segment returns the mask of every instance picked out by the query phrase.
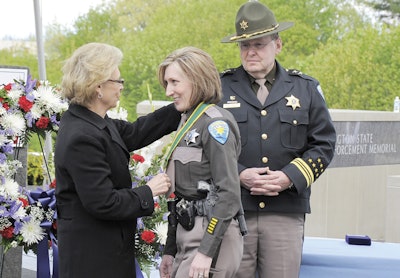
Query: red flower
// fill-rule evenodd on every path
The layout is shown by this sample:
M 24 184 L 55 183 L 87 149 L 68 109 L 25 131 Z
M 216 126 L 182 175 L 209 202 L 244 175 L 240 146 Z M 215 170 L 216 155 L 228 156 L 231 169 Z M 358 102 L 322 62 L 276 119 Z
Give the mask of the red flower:
M 5 238 L 8 239 L 12 238 L 13 236 L 14 227 L 11 226 L 4 229 L 5 230 L 0 231 L 0 235 Z
M 154 202 L 154 208 L 157 209 L 161 208 L 160 204 L 158 202 Z
M 134 161 L 138 162 L 143 163 L 145 160 L 143 156 L 137 154 L 133 154 L 131 157 Z
M 22 205 L 24 208 L 28 206 L 29 204 L 28 200 L 24 198 L 20 198 L 22 197 L 18 198 L 22 203 Z
M 26 111 L 24 112 L 29 112 L 33 105 L 33 103 L 29 101 L 26 97 L 27 96 L 21 96 L 19 99 L 18 103 L 22 110 Z
M 47 117 L 41 116 L 38 121 L 37 121 L 35 125 L 39 128 L 41 129 L 45 129 L 47 128 L 50 121 L 51 120 Z
M 141 235 L 141 239 L 147 243 L 148 244 L 152 244 L 155 240 L 155 233 L 149 230 L 144 230 Z
M 55 179 L 50 183 L 49 188 L 56 188 L 56 180 Z
M 8 84 L 3 87 L 6 91 L 10 91 L 12 88 L 12 84 L 10 83 Z
M 169 197 L 169 199 L 175 199 L 176 197 L 176 195 L 172 192 Z

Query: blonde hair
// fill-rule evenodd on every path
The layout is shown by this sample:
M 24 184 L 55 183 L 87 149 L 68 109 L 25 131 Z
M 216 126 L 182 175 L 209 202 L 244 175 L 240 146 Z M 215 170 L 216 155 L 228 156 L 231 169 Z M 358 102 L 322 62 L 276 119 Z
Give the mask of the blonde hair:
M 113 72 L 117 69 L 121 62 L 123 57 L 122 51 L 118 48 L 104 43 L 88 43 L 76 49 L 70 58 L 65 63 L 62 69 L 64 75 L 63 76 L 61 85 L 63 94 L 70 102 L 86 106 L 97 96 L 96 88 L 101 84 L 107 81 L 111 76 Z
M 194 47 L 185 47 L 176 50 L 169 54 L 163 62 L 159 65 L 158 74 L 158 79 L 161 85 L 166 89 L 167 85 L 166 81 L 164 80 L 166 68 L 173 63 L 177 63 L 188 78 L 192 84 L 192 93 L 190 101 L 190 105 L 193 107 L 202 101 L 208 103 L 216 104 L 222 99 L 222 91 L 219 73 L 210 55 L 201 49 Z

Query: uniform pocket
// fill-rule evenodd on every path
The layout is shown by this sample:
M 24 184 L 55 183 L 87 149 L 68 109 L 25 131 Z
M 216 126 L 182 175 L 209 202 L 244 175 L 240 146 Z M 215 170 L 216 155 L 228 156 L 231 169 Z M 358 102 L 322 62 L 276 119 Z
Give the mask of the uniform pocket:
M 298 110 L 293 111 L 286 109 L 284 110 L 279 110 L 280 119 L 281 123 L 281 142 L 283 146 L 287 148 L 300 149 L 306 145 L 307 141 L 307 131 L 309 122 L 309 118 L 308 111 L 304 111 Z

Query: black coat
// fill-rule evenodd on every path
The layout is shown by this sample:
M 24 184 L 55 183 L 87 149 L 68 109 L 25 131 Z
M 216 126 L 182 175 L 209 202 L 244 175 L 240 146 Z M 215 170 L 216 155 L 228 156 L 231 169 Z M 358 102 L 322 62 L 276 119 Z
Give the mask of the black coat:
M 154 209 L 152 193 L 148 185 L 133 189 L 128 165 L 131 151 L 138 149 L 147 145 L 176 129 L 180 119 L 180 113 L 171 105 L 160 109 L 146 116 L 140 118 L 134 123 L 106 118 L 104 119 L 84 107 L 77 105 L 71 105 L 62 117 L 55 148 L 56 186 L 56 192 L 58 219 L 59 273 L 60 278 L 75 278 L 106 277 L 135 278 L 134 253 L 134 238 L 136 227 L 136 219 L 142 216 L 151 215 Z
M 269 95 L 264 105 L 261 105 L 252 89 L 249 77 L 242 66 L 226 71 L 221 74 L 223 93 L 223 99 L 220 104 L 234 115 L 240 129 L 242 148 L 238 162 L 239 172 L 251 167 L 268 167 L 272 170 L 281 170 L 289 177 L 296 187 L 282 192 L 277 196 L 272 197 L 251 195 L 249 191 L 243 187 L 241 192 L 244 209 L 250 211 L 305 213 L 310 213 L 310 203 L 311 185 L 326 170 L 334 155 L 336 136 L 335 130 L 318 81 L 311 77 L 294 70 L 286 70 L 277 63 L 276 77 Z

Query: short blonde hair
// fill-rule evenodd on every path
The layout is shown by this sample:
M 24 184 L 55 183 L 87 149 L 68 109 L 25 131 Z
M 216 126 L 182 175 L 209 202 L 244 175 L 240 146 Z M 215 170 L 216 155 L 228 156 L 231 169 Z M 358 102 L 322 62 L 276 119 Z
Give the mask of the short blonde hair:
M 101 84 L 105 82 L 111 77 L 113 72 L 117 69 L 121 62 L 123 57 L 122 51 L 118 48 L 104 43 L 88 43 L 76 49 L 70 58 L 65 63 L 62 69 L 63 73 L 63 77 L 61 85 L 63 94 L 70 102 L 86 106 L 97 96 L 96 88 Z
M 166 81 L 164 80 L 166 68 L 173 63 L 177 63 L 188 78 L 192 83 L 192 88 L 193 92 L 190 100 L 190 104 L 192 107 L 198 104 L 202 101 L 206 103 L 216 104 L 221 100 L 222 96 L 221 80 L 220 79 L 219 73 L 210 55 L 204 51 L 198 48 L 190 46 L 178 49 L 169 54 L 163 62 L 159 65 L 158 74 L 158 78 L 161 85 L 166 89 L 167 85 Z

